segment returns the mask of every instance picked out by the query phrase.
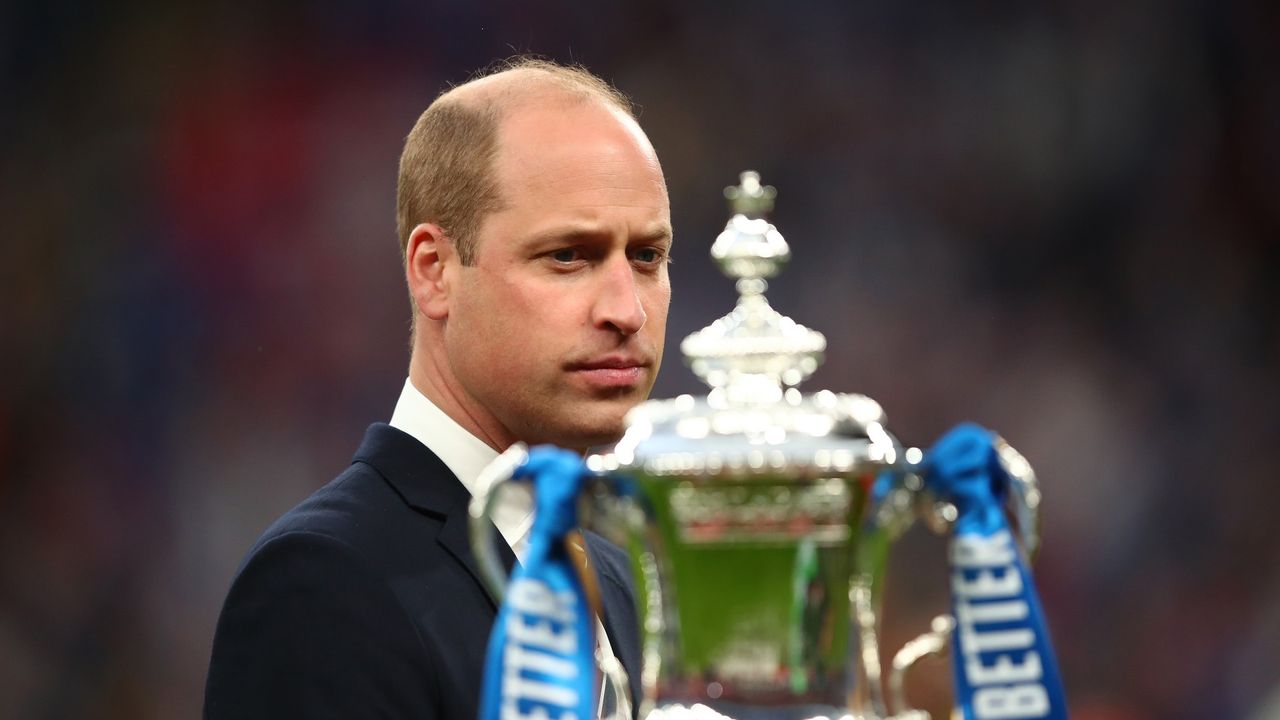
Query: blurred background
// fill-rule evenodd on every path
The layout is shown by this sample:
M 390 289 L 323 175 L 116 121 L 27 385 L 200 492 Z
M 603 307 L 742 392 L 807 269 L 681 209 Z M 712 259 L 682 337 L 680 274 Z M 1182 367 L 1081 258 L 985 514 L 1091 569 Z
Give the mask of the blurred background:
M 436 93 L 494 59 L 525 51 L 584 64 L 633 96 L 667 173 L 677 237 L 667 360 L 655 396 L 700 390 L 677 353 L 679 339 L 730 309 L 735 293 L 706 255 L 728 215 L 720 191 L 750 167 L 780 191 L 773 219 L 792 245 L 794 262 L 770 287 L 773 306 L 828 335 L 828 361 L 805 388 L 863 392 L 879 400 L 902 439 L 922 446 L 966 418 L 997 428 L 1036 466 L 1045 490 L 1044 547 L 1037 570 L 1076 719 L 1280 717 L 1280 538 L 1274 519 L 1280 492 L 1272 454 L 1280 437 L 1280 82 L 1280 15 L 1275 4 L 1178 0 L 1019 2 L 408 2 L 173 3 L 148 0 L 0 2 L 0 611 L 0 718 L 197 718 L 215 618 L 238 561 L 271 520 L 346 467 L 367 423 L 389 418 L 407 368 L 408 312 L 393 221 L 396 162 L 405 133 Z M 923 629 L 946 602 L 941 541 L 919 528 L 897 548 L 886 630 L 895 646 Z M 911 693 L 935 710 L 948 705 L 947 665 L 937 661 L 912 681 Z

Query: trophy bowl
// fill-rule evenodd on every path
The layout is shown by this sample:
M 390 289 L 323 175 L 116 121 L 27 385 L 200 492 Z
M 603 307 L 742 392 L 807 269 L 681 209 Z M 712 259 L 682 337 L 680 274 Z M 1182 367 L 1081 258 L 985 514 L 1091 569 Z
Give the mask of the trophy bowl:
M 885 676 L 877 637 L 880 600 L 891 542 L 919 518 L 936 531 L 947 531 L 957 509 L 927 490 L 919 472 L 923 452 L 902 445 L 887 429 L 882 407 L 868 396 L 821 391 L 807 394 L 796 388 L 821 364 L 825 337 L 776 312 L 766 300 L 767 279 L 778 273 L 791 255 L 786 241 L 765 217 L 776 193 L 748 171 L 737 187 L 725 189 L 734 213 L 712 247 L 712 257 L 736 284 L 739 298 L 733 311 L 685 339 L 681 348 L 690 367 L 711 388 L 705 396 L 646 401 L 630 411 L 622 440 L 584 457 L 590 477 L 579 500 L 581 523 L 621 546 L 630 556 L 641 628 L 643 663 L 639 717 L 649 720 L 697 719 L 920 718 L 928 714 L 907 707 L 902 677 L 919 657 L 946 652 L 954 623 L 948 615 L 897 654 Z M 1029 464 L 1003 442 L 999 458 L 1014 481 L 1006 507 L 1024 553 L 1034 553 L 1039 495 Z M 500 586 L 503 572 L 492 549 L 488 513 L 509 470 L 487 473 L 473 503 L 475 551 L 491 582 Z M 518 446 L 504 455 L 509 469 L 525 451 Z M 614 693 L 625 693 L 626 682 L 613 682 Z

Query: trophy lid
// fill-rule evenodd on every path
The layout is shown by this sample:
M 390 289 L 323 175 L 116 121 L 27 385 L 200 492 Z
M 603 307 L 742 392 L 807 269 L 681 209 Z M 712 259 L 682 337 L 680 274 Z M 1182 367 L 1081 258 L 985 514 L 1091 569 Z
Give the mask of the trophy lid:
M 732 311 L 684 339 L 680 347 L 689 366 L 711 389 L 706 396 L 646 401 L 628 413 L 625 436 L 613 447 L 587 458 L 588 467 L 598 472 L 637 471 L 652 475 L 700 476 L 772 473 L 815 475 L 869 471 L 896 462 L 900 446 L 884 429 L 885 415 L 878 404 L 867 396 L 823 391 L 804 396 L 796 387 L 814 372 L 823 359 L 826 337 L 773 310 L 766 298 L 767 280 L 780 272 L 790 258 L 790 248 L 780 232 L 764 217 L 772 210 L 776 189 L 761 184 L 758 172 L 741 173 L 739 186 L 724 189 L 733 214 L 712 246 L 711 255 L 725 275 L 735 279 L 739 299 Z

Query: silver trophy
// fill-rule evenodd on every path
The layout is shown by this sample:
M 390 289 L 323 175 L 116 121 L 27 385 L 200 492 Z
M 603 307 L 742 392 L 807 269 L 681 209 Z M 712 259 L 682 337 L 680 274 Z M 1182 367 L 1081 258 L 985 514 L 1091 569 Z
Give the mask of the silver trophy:
M 632 559 L 643 643 L 641 717 L 647 720 L 708 719 L 928 718 L 904 699 L 905 673 L 922 657 L 946 652 L 954 621 L 946 614 L 935 619 L 931 629 L 896 652 L 887 671 L 882 667 L 878 628 L 889 545 L 918 519 L 938 533 L 947 531 L 956 508 L 929 495 L 916 471 L 923 452 L 903 446 L 887 429 L 882 407 L 868 396 L 821 391 L 807 395 L 796 388 L 821 364 L 826 344 L 824 336 L 773 310 L 766 298 L 767 283 L 791 257 L 787 242 L 766 218 L 776 193 L 747 171 L 738 186 L 725 189 L 734 213 L 710 250 L 723 273 L 735 279 L 739 298 L 733 311 L 683 340 L 681 348 L 692 371 L 711 387 L 706 396 L 647 401 L 630 411 L 622 440 L 585 458 L 595 476 L 581 498 L 582 523 L 626 549 Z M 500 594 L 505 573 L 493 549 L 489 513 L 501 487 L 526 450 L 517 445 L 485 472 L 472 505 L 474 550 L 485 573 Z M 1032 557 L 1037 545 L 1039 492 L 1028 462 L 1005 443 L 999 457 L 1015 480 L 1007 511 L 1025 552 Z M 618 662 L 599 657 L 611 693 L 626 695 Z M 618 697 L 619 715 L 629 715 L 630 698 Z

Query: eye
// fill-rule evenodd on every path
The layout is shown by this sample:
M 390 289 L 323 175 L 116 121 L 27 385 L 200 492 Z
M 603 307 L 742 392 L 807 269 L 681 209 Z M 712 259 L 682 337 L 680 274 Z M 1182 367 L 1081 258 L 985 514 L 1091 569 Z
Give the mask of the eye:
M 654 247 L 644 247 L 636 250 L 632 255 L 633 259 L 641 263 L 648 264 L 656 264 L 661 262 L 666 258 L 666 254 L 662 249 Z
M 557 263 L 571 263 L 580 259 L 580 252 L 575 248 L 563 248 L 550 253 L 549 257 Z

